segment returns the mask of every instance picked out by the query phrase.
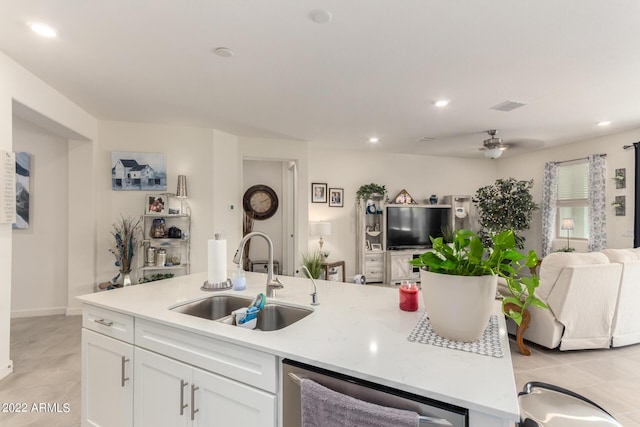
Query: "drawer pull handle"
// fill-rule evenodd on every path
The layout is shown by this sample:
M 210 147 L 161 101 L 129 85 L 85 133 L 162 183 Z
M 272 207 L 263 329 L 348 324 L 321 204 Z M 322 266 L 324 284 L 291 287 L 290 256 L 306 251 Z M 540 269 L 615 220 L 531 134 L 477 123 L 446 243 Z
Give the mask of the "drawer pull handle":
M 94 322 L 101 324 L 105 326 L 110 327 L 113 325 L 113 321 L 111 321 L 103 319 L 94 319 Z
M 181 380 L 180 383 L 180 415 L 182 416 L 184 413 L 184 409 L 188 407 L 188 404 L 184 404 L 184 388 L 189 384 L 183 380 Z
M 131 360 L 128 359 L 124 356 L 122 356 L 121 363 L 121 386 L 124 387 L 125 387 L 125 382 L 129 380 L 130 378 L 125 376 L 125 364 Z
M 195 390 L 196 392 L 199 388 L 199 387 L 192 384 L 191 387 L 191 420 L 194 421 L 195 419 L 195 414 L 200 410 L 195 408 Z

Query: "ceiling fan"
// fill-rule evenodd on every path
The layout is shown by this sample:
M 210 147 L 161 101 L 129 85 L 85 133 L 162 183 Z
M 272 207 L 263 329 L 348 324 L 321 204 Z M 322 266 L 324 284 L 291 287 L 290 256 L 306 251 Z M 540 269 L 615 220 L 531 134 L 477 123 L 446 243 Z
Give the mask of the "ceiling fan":
M 488 130 L 487 132 L 489 135 L 491 137 L 483 141 L 483 146 L 478 150 L 484 151 L 485 157 L 493 159 L 499 158 L 508 147 L 509 149 L 509 145 L 503 143 L 501 138 L 496 137 L 497 130 L 493 129 L 494 130 Z

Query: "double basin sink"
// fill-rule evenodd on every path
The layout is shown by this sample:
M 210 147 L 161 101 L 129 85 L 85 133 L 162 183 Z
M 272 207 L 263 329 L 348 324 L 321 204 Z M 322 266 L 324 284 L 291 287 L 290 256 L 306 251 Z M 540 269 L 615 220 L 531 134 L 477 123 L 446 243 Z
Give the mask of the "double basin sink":
M 171 310 L 185 314 L 223 323 L 231 323 L 231 313 L 236 310 L 241 308 L 250 306 L 254 299 L 252 298 L 230 295 L 215 295 L 209 297 L 171 308 Z M 296 307 L 277 303 L 267 302 L 264 307 L 257 315 L 257 322 L 255 330 L 268 331 L 278 330 L 286 327 L 298 321 L 312 313 L 313 310 L 300 307 Z

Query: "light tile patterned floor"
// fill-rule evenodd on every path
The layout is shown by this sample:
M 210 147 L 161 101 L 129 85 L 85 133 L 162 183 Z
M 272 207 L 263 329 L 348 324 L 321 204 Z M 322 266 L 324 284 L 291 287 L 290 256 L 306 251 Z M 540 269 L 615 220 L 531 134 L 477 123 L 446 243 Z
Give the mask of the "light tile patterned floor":
M 613 349 L 570 351 L 549 350 L 539 346 L 528 344 L 532 350 L 532 356 L 521 356 L 512 338 L 511 343 L 511 352 L 517 389 L 521 390 L 528 381 L 541 381 L 564 387 L 582 395 L 597 403 L 608 411 L 625 427 L 640 427 L 640 345 L 635 345 Z
M 40 413 L 12 414 L 0 413 L 0 427 L 58 427 L 74 427 L 80 425 L 80 362 L 81 316 L 49 316 L 45 317 L 11 319 L 11 356 L 14 362 L 14 373 L 0 381 L 0 402 L 27 403 L 30 410 L 33 403 L 69 403 L 70 413 Z M 562 352 L 531 345 L 533 354 L 527 357 L 519 354 L 513 339 L 511 349 L 516 384 L 519 391 L 529 381 L 542 381 L 565 387 L 583 395 L 598 403 L 610 412 L 626 427 L 640 427 L 640 345 L 614 349 Z

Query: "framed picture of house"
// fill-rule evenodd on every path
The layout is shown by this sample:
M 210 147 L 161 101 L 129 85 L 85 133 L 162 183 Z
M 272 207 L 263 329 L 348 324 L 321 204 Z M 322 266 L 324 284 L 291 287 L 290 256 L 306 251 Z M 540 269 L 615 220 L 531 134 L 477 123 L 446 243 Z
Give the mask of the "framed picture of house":
M 311 185 L 312 199 L 312 203 L 327 203 L 327 183 L 312 183 Z
M 119 191 L 166 191 L 167 187 L 166 182 L 166 155 L 162 153 L 117 152 L 112 152 L 112 166 L 111 171 L 112 177 L 112 190 Z
M 150 194 L 146 196 L 146 205 L 147 203 L 146 213 L 151 215 L 156 214 L 160 215 L 165 213 L 166 208 L 168 200 L 167 201 L 167 196 L 163 194 L 157 195 Z

